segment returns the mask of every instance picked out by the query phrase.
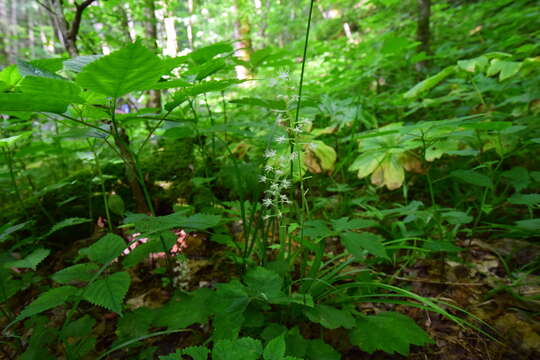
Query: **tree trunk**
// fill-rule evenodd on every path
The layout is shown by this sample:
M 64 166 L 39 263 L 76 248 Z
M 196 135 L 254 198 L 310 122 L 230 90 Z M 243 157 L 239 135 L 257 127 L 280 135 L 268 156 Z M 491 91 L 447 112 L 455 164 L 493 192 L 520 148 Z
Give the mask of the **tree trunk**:
M 186 27 L 187 36 L 188 40 L 188 46 L 190 50 L 193 50 L 193 25 L 192 18 L 194 10 L 193 0 L 187 0 L 188 14 L 188 19 Z
M 157 38 L 158 35 L 157 30 L 157 22 L 155 10 L 155 0 L 145 0 L 145 5 L 146 5 L 144 9 L 145 13 L 145 29 L 147 41 L 151 48 L 157 51 L 158 47 Z M 156 108 L 161 110 L 161 92 L 158 90 L 149 90 L 149 98 L 146 106 L 150 108 Z
M 251 31 L 251 27 L 248 16 L 245 11 L 247 4 L 240 0 L 234 0 L 233 10 L 235 14 L 234 33 L 233 32 L 235 54 L 239 59 L 247 62 L 250 60 L 252 52 L 252 46 L 250 33 Z M 238 79 L 248 79 L 252 77 L 249 69 L 242 65 L 237 65 L 235 68 Z
M 431 54 L 430 53 L 430 26 L 431 4 L 431 0 L 417 0 L 418 4 L 418 10 L 417 33 L 417 39 L 420 43 L 418 47 L 418 52 L 423 52 L 427 55 Z M 428 60 L 421 60 L 416 65 L 416 69 L 422 78 L 425 73 L 426 73 L 428 65 Z
M 10 49 L 8 36 L 9 38 L 8 19 L 8 14 L 6 4 L 6 0 L 0 0 L 0 40 L 1 52 L 7 63 L 13 63 L 13 58 Z

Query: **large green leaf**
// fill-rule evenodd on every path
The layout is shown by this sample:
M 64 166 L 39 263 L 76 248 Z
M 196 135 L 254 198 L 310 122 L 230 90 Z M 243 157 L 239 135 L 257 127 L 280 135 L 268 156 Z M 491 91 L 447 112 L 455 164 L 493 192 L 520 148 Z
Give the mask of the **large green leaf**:
M 89 247 L 80 250 L 80 254 L 87 256 L 91 260 L 101 264 L 107 264 L 120 255 L 127 246 L 123 239 L 119 236 L 111 233 L 109 233 L 93 244 Z
M 466 183 L 478 186 L 485 187 L 492 187 L 493 185 L 491 178 L 485 175 L 475 171 L 471 170 L 456 170 L 451 172 L 452 176 Z
M 52 78 L 33 76 L 26 76 L 21 82 L 17 89 L 26 94 L 32 94 L 46 96 L 50 96 L 51 98 L 60 99 L 70 103 L 82 103 L 85 101 L 80 96 L 81 90 L 79 86 L 73 82 L 65 80 Z
M 75 80 L 81 87 L 115 98 L 125 95 L 133 91 L 150 89 L 159 79 L 162 74 L 161 60 L 148 49 L 142 46 L 140 42 L 136 42 L 110 54 L 92 62 L 84 67 Z
M 346 232 L 341 235 L 341 237 L 343 244 L 352 255 L 357 259 L 363 259 L 364 250 L 376 256 L 388 259 L 388 254 L 387 256 L 386 250 L 382 242 L 383 240 L 380 236 L 367 232 L 358 233 L 354 232 Z
M 269 341 L 265 347 L 263 352 L 263 356 L 264 360 L 282 360 L 285 355 L 286 346 L 285 339 L 285 333 L 282 333 L 281 335 Z
M 42 294 L 35 300 L 29 305 L 18 315 L 16 320 L 21 320 L 47 310 L 63 304 L 68 298 L 78 292 L 78 288 L 71 286 L 63 286 L 57 288 L 51 289 L 47 291 Z
M 272 299 L 281 297 L 283 294 L 281 290 L 283 279 L 276 273 L 263 267 L 258 267 L 251 270 L 245 275 L 244 280 L 251 293 L 255 296 L 260 296 L 265 299 L 271 301 Z
M 83 298 L 91 303 L 115 312 L 121 315 L 123 300 L 130 286 L 131 278 L 127 272 L 117 272 L 103 279 L 101 279 L 89 285 L 85 290 L 83 294 Z
M 350 334 L 351 343 L 359 347 L 364 351 L 371 353 L 377 350 L 381 350 L 391 354 L 395 352 L 405 356 L 409 354 L 409 346 L 412 344 L 421 346 L 433 342 L 426 332 L 419 327 L 413 320 L 406 316 L 395 312 L 385 312 L 376 315 L 368 316 L 361 316 L 357 321 L 357 326 Z

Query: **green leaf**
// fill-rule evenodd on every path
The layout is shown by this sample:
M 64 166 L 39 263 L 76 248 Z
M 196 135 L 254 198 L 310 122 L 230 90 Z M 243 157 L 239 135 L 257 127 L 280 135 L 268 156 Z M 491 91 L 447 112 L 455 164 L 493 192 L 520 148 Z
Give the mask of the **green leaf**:
M 90 281 L 97 272 L 99 267 L 93 263 L 84 263 L 82 264 L 77 264 L 63 269 L 55 273 L 50 277 L 55 281 L 64 284 L 83 281 L 84 282 Z
M 189 229 L 198 230 L 205 230 L 217 226 L 221 221 L 221 216 L 217 215 L 201 214 L 194 214 L 188 218 L 183 221 L 181 226 Z
M 4 303 L 19 291 L 23 289 L 25 285 L 23 281 L 19 280 L 13 279 L 7 271 L 3 269 L 0 269 L 0 303 Z
M 160 59 L 148 49 L 142 46 L 140 42 L 136 42 L 110 54 L 92 62 L 84 67 L 77 77 L 76 82 L 82 87 L 113 98 L 117 98 L 127 94 L 133 91 L 150 89 L 159 79 L 162 74 L 162 68 Z
M 263 352 L 263 356 L 264 360 L 282 360 L 285 355 L 286 346 L 285 339 L 285 333 L 282 333 L 280 336 L 276 337 L 268 342 L 268 343 L 265 347 Z
M 247 97 L 249 98 L 235 99 L 228 102 L 238 104 L 245 105 L 249 105 L 258 106 L 274 110 L 285 110 L 287 105 L 284 101 L 278 100 L 269 99 L 253 98 Z
M 63 336 L 68 337 L 73 337 L 78 338 L 87 336 L 90 334 L 93 327 L 96 323 L 95 319 L 88 315 L 84 315 L 84 316 L 76 320 L 69 323 L 65 328 L 63 332 Z
M 82 56 L 78 56 L 64 61 L 63 65 L 65 69 L 77 73 L 81 72 L 84 67 L 102 57 L 102 55 L 86 55 Z
M 471 170 L 456 170 L 452 171 L 450 175 L 466 183 L 478 186 L 485 187 L 492 187 L 493 183 L 489 177 L 478 172 Z
M 127 246 L 123 239 L 120 236 L 110 233 L 100 239 L 89 247 L 81 249 L 79 253 L 88 257 L 92 261 L 96 262 L 100 264 L 107 264 L 119 256 Z
M 69 103 L 83 103 L 84 99 L 80 96 L 81 90 L 79 86 L 73 82 L 60 79 L 55 79 L 43 77 L 27 76 L 21 82 L 18 88 L 22 93 L 29 94 L 33 94 L 37 96 L 49 96 L 55 99 L 60 99 Z
M 68 218 L 61 221 L 55 224 L 43 237 L 46 238 L 55 232 L 65 228 L 68 227 L 88 222 L 90 221 L 90 219 L 84 218 L 72 217 L 74 218 Z
M 38 265 L 50 254 L 50 250 L 46 249 L 40 248 L 31 253 L 31 254 L 20 260 L 5 263 L 4 266 L 7 268 L 29 268 L 35 271 Z
M 22 78 L 16 66 L 17 65 L 11 65 L 4 68 L 0 73 L 0 82 L 4 84 L 0 86 L 0 92 L 4 91 L 9 90 L 15 86 Z
M 42 294 L 22 311 L 17 317 L 16 320 L 19 321 L 27 317 L 30 317 L 37 314 L 50 309 L 56 307 L 65 303 L 69 297 L 75 294 L 80 290 L 75 287 L 71 286 L 63 286 L 57 288 L 51 289 L 47 291 Z
M 456 66 L 447 67 L 437 74 L 426 79 L 422 81 L 416 85 L 404 94 L 405 99 L 412 99 L 417 97 L 423 93 L 429 90 L 440 83 L 446 78 L 455 72 Z
M 492 59 L 489 67 L 487 71 L 487 76 L 491 76 L 495 75 L 499 72 L 499 81 L 502 81 L 513 76 L 518 73 L 523 63 L 519 62 L 508 61 L 497 59 Z
M 346 232 L 341 235 L 341 237 L 343 244 L 346 248 L 356 259 L 360 260 L 364 258 L 364 250 L 371 254 L 382 258 L 389 259 L 385 248 L 382 242 L 384 239 L 378 235 L 367 232 L 355 233 L 357 232 Z
M 182 350 L 182 354 L 190 356 L 193 360 L 207 360 L 209 353 L 210 352 L 208 348 L 201 346 L 191 346 Z
M 433 342 L 426 332 L 419 327 L 413 320 L 406 316 L 395 312 L 385 312 L 376 315 L 368 316 L 361 316 L 357 321 L 357 327 L 349 333 L 350 337 L 351 343 L 370 354 L 377 350 L 381 350 L 390 354 L 396 352 L 404 356 L 408 355 L 410 344 L 422 346 Z
M 121 216 L 125 213 L 125 205 L 123 200 L 121 196 L 117 194 L 111 194 L 108 199 L 108 205 L 111 211 L 115 214 Z
M 46 94 L 15 93 L 0 93 L 0 111 L 14 111 L 37 112 L 48 112 L 61 114 L 65 112 L 70 104 L 69 101 Z
M 83 298 L 91 303 L 105 308 L 121 315 L 123 300 L 130 286 L 131 278 L 127 272 L 117 272 L 93 283 L 87 286 L 83 294 Z
M 202 288 L 195 291 L 190 294 L 172 298 L 165 306 L 157 310 L 156 316 L 153 324 L 157 326 L 164 326 L 170 329 L 178 329 L 187 327 L 197 323 L 201 324 L 207 322 L 210 315 L 213 310 L 211 306 L 212 297 L 215 296 L 215 292 L 206 288 Z
M 507 200 L 511 203 L 518 205 L 534 206 L 540 203 L 540 194 L 534 193 L 536 194 L 515 194 Z
M 159 235 L 151 235 L 147 242 L 139 245 L 128 254 L 124 259 L 122 263 L 124 267 L 131 267 L 136 265 L 147 258 L 151 253 L 167 252 L 171 249 L 176 242 L 176 236 L 171 232 L 164 232 Z
M 473 59 L 461 60 L 457 62 L 458 67 L 466 71 L 474 73 L 474 72 L 479 71 L 484 71 L 488 64 L 488 58 L 484 56 L 480 56 L 480 57 L 473 58 Z
M 29 223 L 30 225 L 30 221 L 14 225 L 10 225 L 13 223 L 8 223 L 0 227 L 0 243 L 5 241 L 8 240 L 10 235 L 18 231 L 24 229 Z
M 40 64 L 34 64 L 17 59 L 17 67 L 21 76 L 25 77 L 27 76 L 44 77 L 54 79 L 63 79 L 62 77 L 47 69 L 40 67 Z
M 342 327 L 349 329 L 355 326 L 355 322 L 354 318 L 349 312 L 345 310 L 341 310 L 331 306 L 321 304 L 311 308 L 304 309 L 304 314 L 308 317 L 310 321 L 320 324 L 326 328 L 331 329 L 336 329 Z
M 332 225 L 336 232 L 341 232 L 345 231 L 361 229 L 366 228 L 377 226 L 377 224 L 375 221 L 366 219 L 360 219 L 358 218 L 350 220 L 348 217 L 343 217 L 343 218 L 331 220 Z
M 540 231 L 540 219 L 536 218 L 534 219 L 530 219 L 517 221 L 515 222 L 518 228 L 519 228 L 526 231 Z
M 221 340 L 216 342 L 212 351 L 212 360 L 257 360 L 262 353 L 262 346 L 260 341 L 247 337 L 236 339 L 237 340 Z
M 270 301 L 274 298 L 278 298 L 284 295 L 281 290 L 283 282 L 283 279 L 278 274 L 263 267 L 256 267 L 248 272 L 244 277 L 244 281 L 250 292 L 251 292 L 256 296 L 260 296 L 264 299 Z
M 508 183 L 518 192 L 520 192 L 525 189 L 529 186 L 531 182 L 529 173 L 527 169 L 523 167 L 514 167 L 511 169 L 500 174 L 505 178 L 508 179 Z
M 306 353 L 308 360 L 340 360 L 341 356 L 339 352 L 337 352 L 334 348 L 323 341 L 319 339 L 314 340 L 309 340 L 307 349 Z
M 210 60 L 214 57 L 219 54 L 228 53 L 232 53 L 233 49 L 232 45 L 228 42 L 219 42 L 205 47 L 199 48 L 188 55 L 192 59 L 199 64 L 206 62 Z
M 310 237 L 314 239 L 322 239 L 329 236 L 333 235 L 333 233 L 328 227 L 324 221 L 320 220 L 310 220 L 305 222 L 304 227 L 304 235 Z

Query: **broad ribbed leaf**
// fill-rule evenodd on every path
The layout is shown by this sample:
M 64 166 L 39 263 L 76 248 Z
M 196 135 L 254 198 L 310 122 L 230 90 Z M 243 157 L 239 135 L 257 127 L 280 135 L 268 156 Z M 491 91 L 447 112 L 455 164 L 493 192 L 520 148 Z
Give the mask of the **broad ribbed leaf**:
M 76 78 L 76 82 L 82 87 L 110 97 L 117 98 L 133 91 L 150 89 L 159 79 L 162 74 L 161 60 L 148 49 L 137 42 L 112 53 L 88 64 L 83 69 Z
M 409 346 L 412 344 L 421 346 L 433 342 L 426 332 L 417 325 L 413 320 L 406 316 L 395 312 L 386 312 L 375 315 L 369 316 L 363 316 L 357 320 L 357 328 L 350 332 L 350 337 L 351 343 L 359 347 L 364 351 L 371 353 L 377 350 L 381 350 L 391 354 L 395 352 L 405 356 L 409 354 Z
M 366 232 L 359 233 L 351 232 L 347 232 L 343 234 L 342 233 L 341 237 L 343 244 L 347 249 L 354 257 L 358 259 L 362 259 L 364 250 L 376 256 L 388 259 L 388 254 L 387 256 L 386 250 L 382 242 L 383 239 L 378 235 Z
M 334 307 L 326 305 L 317 305 L 312 308 L 306 308 L 303 313 L 308 317 L 310 321 L 321 324 L 323 326 L 330 329 L 336 329 L 342 327 L 349 329 L 353 327 L 355 323 L 353 316 L 347 311 L 338 309 Z
M 456 170 L 451 172 L 451 176 L 452 176 L 466 183 L 478 186 L 485 187 L 492 187 L 493 185 L 491 178 L 485 175 L 475 171 L 471 170 Z
M 123 300 L 130 286 L 131 278 L 127 272 L 117 272 L 103 279 L 101 279 L 89 285 L 84 292 L 83 298 L 91 303 L 115 312 L 121 315 Z
M 58 98 L 73 103 L 83 103 L 84 101 L 80 96 L 81 90 L 79 86 L 73 82 L 64 80 L 44 77 L 26 76 L 21 82 L 17 89 L 23 93 L 41 95 L 46 95 L 52 98 Z
M 107 264 L 120 255 L 127 246 L 123 239 L 120 236 L 110 233 L 103 237 L 95 243 L 89 247 L 80 250 L 80 254 L 87 256 L 91 260 L 96 262 L 100 264 Z
M 35 271 L 37 266 L 50 254 L 50 250 L 41 248 L 36 250 L 24 258 L 16 261 L 5 263 L 4 267 L 19 268 L 29 268 Z
M 57 282 L 64 284 L 69 283 L 75 281 L 90 281 L 95 274 L 98 270 L 98 266 L 93 263 L 83 263 L 74 265 L 61 270 L 52 275 L 52 279 Z
M 281 335 L 275 338 L 268 342 L 264 349 L 263 354 L 263 360 L 282 360 L 284 357 L 286 348 L 285 337 L 285 333 L 282 333 Z
M 76 293 L 78 289 L 72 286 L 63 286 L 57 288 L 51 289 L 46 292 L 42 294 L 34 301 L 23 310 L 18 316 L 16 320 L 21 320 L 27 317 L 29 317 L 47 310 L 63 304 L 68 298 Z
M 244 281 L 251 293 L 255 296 L 260 296 L 266 300 L 270 300 L 284 296 L 281 290 L 283 279 L 278 274 L 263 267 L 258 267 L 249 271 L 244 277 Z

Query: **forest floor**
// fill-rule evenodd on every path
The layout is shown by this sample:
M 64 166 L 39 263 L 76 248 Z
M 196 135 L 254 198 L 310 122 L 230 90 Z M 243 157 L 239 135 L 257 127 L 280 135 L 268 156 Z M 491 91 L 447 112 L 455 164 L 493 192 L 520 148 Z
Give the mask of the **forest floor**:
M 540 255 L 540 247 L 525 241 L 504 238 L 488 243 L 479 239 L 461 241 L 456 244 L 466 249 L 460 256 L 463 262 L 454 262 L 442 257 L 421 259 L 402 268 L 394 277 L 394 284 L 412 291 L 419 295 L 438 299 L 461 308 L 488 324 L 478 326 L 484 333 L 462 327 L 440 315 L 407 306 L 381 303 L 360 303 L 357 308 L 367 314 L 391 310 L 398 311 L 411 317 L 430 334 L 435 343 L 425 347 L 413 347 L 408 359 L 451 360 L 477 360 L 540 359 L 540 301 L 523 301 L 524 296 L 537 298 L 540 293 L 540 277 L 523 274 L 507 274 L 504 257 L 513 255 L 513 261 L 527 264 Z M 235 267 L 224 261 L 216 261 L 225 257 L 219 245 L 206 240 L 201 234 L 189 234 L 186 239 L 188 246 L 185 250 L 191 275 L 187 289 L 192 290 L 228 280 L 236 273 Z M 133 310 L 143 307 L 154 308 L 162 306 L 171 298 L 171 294 L 154 271 L 163 259 L 157 259 L 135 268 L 131 272 L 133 282 L 126 299 L 127 309 Z M 208 326 L 194 326 L 191 332 L 155 337 L 144 340 L 144 348 L 156 347 L 155 356 L 168 354 L 180 348 L 204 343 L 211 332 Z M 344 360 L 398 360 L 406 357 L 378 352 L 370 355 L 352 346 L 342 328 L 327 333 L 325 341 L 341 352 Z M 115 337 L 117 315 L 100 308 L 88 306 L 88 310 L 94 318 L 99 319 L 93 331 L 98 340 L 96 349 L 99 353 L 110 347 Z M 84 241 L 65 252 L 59 251 L 39 271 L 46 275 L 65 267 L 66 259 L 72 258 L 79 245 L 84 245 Z M 120 350 L 110 355 L 107 359 L 132 359 L 133 351 Z M 306 325 L 300 330 L 306 338 L 317 338 L 318 330 Z M 59 308 L 50 321 L 62 324 L 66 309 Z M 38 287 L 31 287 L 22 294 L 25 300 L 39 295 Z M 21 308 L 25 301 L 16 300 Z

